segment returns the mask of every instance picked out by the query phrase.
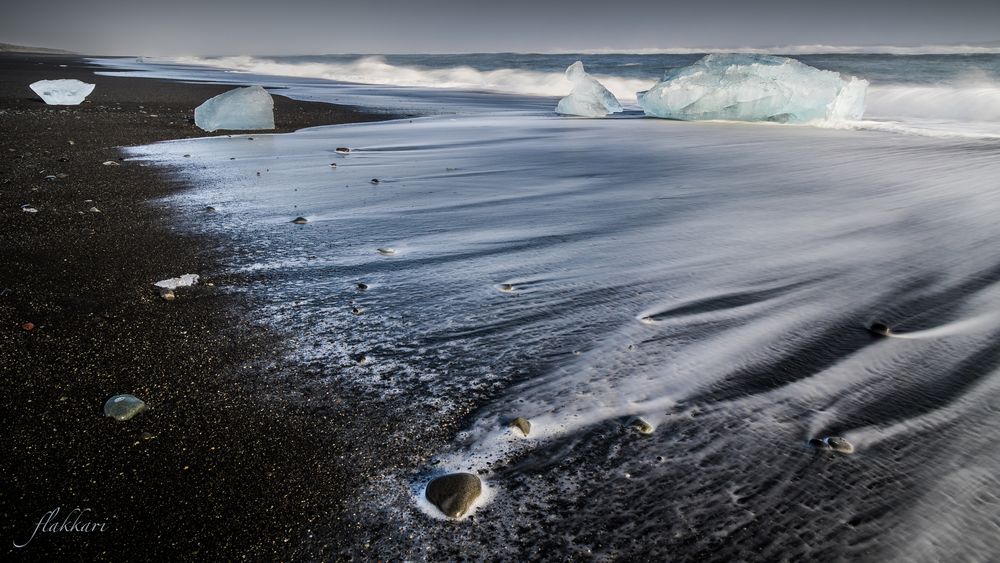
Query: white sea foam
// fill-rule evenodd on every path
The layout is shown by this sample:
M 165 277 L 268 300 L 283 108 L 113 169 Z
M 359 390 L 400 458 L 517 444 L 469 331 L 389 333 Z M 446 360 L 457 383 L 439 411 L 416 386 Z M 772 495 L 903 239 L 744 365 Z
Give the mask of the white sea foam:
M 261 74 L 325 79 L 346 82 L 399 86 L 491 91 L 536 96 L 565 96 L 570 90 L 563 72 L 546 72 L 508 68 L 484 71 L 467 66 L 432 69 L 410 67 L 390 64 L 381 56 L 368 56 L 349 62 L 298 63 L 282 62 L 271 59 L 240 56 L 216 58 L 182 57 L 169 59 L 177 64 L 205 65 Z M 620 99 L 635 100 L 635 92 L 649 87 L 655 81 L 596 74 L 591 75 Z
M 955 82 L 934 84 L 886 84 L 873 77 L 867 92 L 865 121 L 834 120 L 811 124 L 832 128 L 872 130 L 937 137 L 1000 139 L 1000 83 L 984 76 L 969 76 Z M 322 79 L 354 83 L 409 87 L 488 91 L 533 96 L 562 97 L 570 91 L 562 72 L 548 72 L 510 68 L 485 71 L 466 66 L 430 69 L 391 64 L 383 56 L 369 56 L 346 62 L 292 62 L 246 56 L 213 58 L 185 57 L 170 59 L 173 63 L 208 66 L 256 74 Z M 637 92 L 649 89 L 659 77 L 648 79 L 594 73 L 597 79 L 620 100 L 634 107 Z M 799 52 L 780 49 L 747 49 L 740 52 L 781 52 L 797 54 L 840 51 L 816 49 L 812 51 L 800 46 Z M 706 51 L 691 49 L 691 53 Z M 681 50 L 664 50 L 673 53 Z
M 852 46 L 816 44 L 763 47 L 703 48 L 672 47 L 658 48 L 605 48 L 574 50 L 570 49 L 559 49 L 548 52 L 554 54 L 568 53 L 579 54 L 639 54 L 643 55 L 654 54 L 705 54 L 739 52 L 744 53 L 786 55 L 833 54 L 863 54 L 916 55 L 983 54 L 1000 54 L 1000 46 L 992 45 L 937 45 L 903 46 L 884 45 Z

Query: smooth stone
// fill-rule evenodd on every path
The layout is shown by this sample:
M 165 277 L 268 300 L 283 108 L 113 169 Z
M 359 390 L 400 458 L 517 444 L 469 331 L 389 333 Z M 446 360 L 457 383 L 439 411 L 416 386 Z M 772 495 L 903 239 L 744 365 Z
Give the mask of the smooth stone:
M 652 434 L 654 430 L 654 426 L 640 417 L 637 417 L 630 422 L 630 426 L 640 433 L 646 435 Z
M 342 154 L 346 154 L 350 152 L 350 148 L 344 147 L 338 147 L 334 150 L 338 153 Z
M 161 298 L 167 301 L 173 301 L 176 297 L 174 291 L 170 289 L 164 288 L 160 288 L 159 294 Z
M 831 447 L 822 439 L 818 438 L 812 438 L 808 440 L 807 445 L 814 448 L 821 450 L 827 450 Z
M 291 221 L 294 224 L 305 224 L 309 221 L 306 218 L 302 217 L 298 217 Z
M 367 284 L 363 283 L 357 283 L 357 286 L 356 286 L 358 290 L 363 291 L 367 290 L 369 287 Z
M 868 328 L 869 332 L 879 336 L 890 336 L 892 333 L 891 329 L 886 324 L 875 322 Z
M 445 515 L 450 518 L 459 518 L 467 512 L 482 492 L 482 483 L 478 476 L 468 473 L 453 473 L 433 479 L 428 485 L 425 492 L 425 497 Z
M 517 417 L 511 421 L 509 425 L 511 428 L 515 428 L 521 431 L 526 438 L 529 434 L 531 429 L 531 422 L 527 419 L 523 417 Z
M 104 415 L 114 418 L 119 421 L 125 421 L 130 419 L 139 413 L 146 409 L 146 405 L 141 399 L 129 394 L 123 394 L 114 396 L 108 399 L 104 406 Z
M 386 255 L 393 255 L 396 253 L 395 249 L 391 248 L 378 248 L 377 250 L 379 254 Z
M 829 448 L 839 453 L 850 454 L 854 452 L 854 448 L 852 444 L 842 437 L 826 437 L 825 442 Z

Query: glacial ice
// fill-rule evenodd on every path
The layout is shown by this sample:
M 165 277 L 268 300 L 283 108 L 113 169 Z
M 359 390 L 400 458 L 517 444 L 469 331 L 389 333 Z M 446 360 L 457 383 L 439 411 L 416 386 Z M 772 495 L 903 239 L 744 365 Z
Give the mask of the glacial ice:
M 198 274 L 185 274 L 179 277 L 162 280 L 154 283 L 153 285 L 159 288 L 172 290 L 181 287 L 187 287 L 197 284 L 200 277 Z
M 195 124 L 203 130 L 211 132 L 221 129 L 232 130 L 251 130 L 274 129 L 273 100 L 268 92 L 260 86 L 251 86 L 228 91 L 209 99 L 195 109 Z
M 623 108 L 613 94 L 605 88 L 602 84 L 585 72 L 582 61 L 577 61 L 567 68 L 565 77 L 573 83 L 573 88 L 570 94 L 560 100 L 556 108 L 556 112 L 563 115 L 571 115 L 589 117 L 603 117 L 611 113 L 623 112 Z
M 55 80 L 43 80 L 32 83 L 29 87 L 48 105 L 80 105 L 94 89 L 96 85 L 87 83 L 74 79 L 59 79 Z
M 637 93 L 638 102 L 648 116 L 687 120 L 721 119 L 746 121 L 807 122 L 819 120 L 857 120 L 863 116 L 868 81 L 854 77 L 845 80 L 839 73 L 814 68 L 790 58 L 751 54 L 710 54 L 689 66 L 668 71 L 650 90 Z

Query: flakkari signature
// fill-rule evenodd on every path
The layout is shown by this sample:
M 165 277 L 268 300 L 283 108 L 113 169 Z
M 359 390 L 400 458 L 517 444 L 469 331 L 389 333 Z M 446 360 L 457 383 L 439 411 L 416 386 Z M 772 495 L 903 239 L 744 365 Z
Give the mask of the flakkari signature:
M 74 532 L 89 533 L 106 531 L 107 522 L 94 522 L 87 517 L 88 513 L 92 512 L 90 508 L 75 508 L 69 512 L 61 522 L 57 520 L 60 510 L 59 506 L 42 515 L 29 538 L 23 543 L 14 542 L 14 548 L 22 548 L 26 546 L 40 533 L 53 533 Z

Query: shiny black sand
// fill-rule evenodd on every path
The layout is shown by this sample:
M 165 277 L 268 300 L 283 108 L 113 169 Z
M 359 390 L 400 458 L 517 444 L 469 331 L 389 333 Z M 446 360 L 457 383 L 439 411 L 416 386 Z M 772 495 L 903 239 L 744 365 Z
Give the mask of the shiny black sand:
M 288 559 L 311 519 L 340 507 L 342 492 L 360 477 L 358 455 L 347 465 L 337 459 L 357 446 L 343 444 L 344 413 L 331 398 L 321 413 L 272 399 L 275 352 L 281 349 L 273 335 L 246 322 L 254 291 L 236 291 L 267 282 L 259 276 L 220 276 L 219 258 L 226 253 L 226 241 L 190 235 L 175 229 L 179 216 L 157 200 L 188 187 L 149 168 L 123 162 L 118 166 L 101 164 L 122 157 L 118 147 L 206 134 L 188 122 L 196 105 L 229 87 L 95 76 L 86 61 L 72 56 L 0 54 L 0 371 L 3 375 L 0 409 L 4 414 L 0 501 L 4 560 Z M 342 106 L 297 102 L 275 96 L 278 132 L 309 126 L 386 118 Z M 97 84 L 95 92 L 79 107 L 46 107 L 26 86 L 47 78 L 75 78 Z M 105 523 L 102 531 L 34 532 L 44 514 L 59 507 L 58 523 L 75 508 L 90 509 L 78 523 Z M 103 401 L 117 393 L 133 393 L 151 407 L 129 422 L 117 422 L 102 415 Z M 179 292 L 175 302 L 161 301 L 150 283 L 189 272 L 201 274 L 206 285 Z M 37 213 L 21 212 L 23 203 L 36 207 Z

